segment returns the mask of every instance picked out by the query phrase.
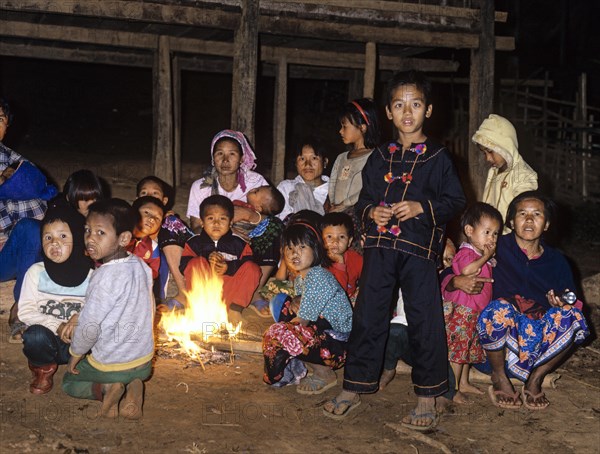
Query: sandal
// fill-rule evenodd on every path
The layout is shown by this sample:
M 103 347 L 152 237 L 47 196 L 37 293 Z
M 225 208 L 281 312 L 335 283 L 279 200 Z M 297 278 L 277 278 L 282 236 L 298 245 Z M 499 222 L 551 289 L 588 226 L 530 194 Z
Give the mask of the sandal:
M 402 419 L 401 425 L 410 429 L 422 432 L 426 432 L 434 430 L 438 423 L 440 418 L 438 412 L 427 412 L 419 414 L 416 413 L 415 409 L 413 409 L 410 414 Z M 411 423 L 416 419 L 429 419 L 431 420 L 430 424 L 424 425 L 417 425 Z M 406 419 L 410 417 L 410 422 Z
M 523 387 L 522 392 L 522 397 L 523 403 L 526 408 L 530 410 L 535 411 L 543 410 L 551 404 L 546 400 L 541 406 L 532 405 L 528 403 L 528 398 L 531 398 L 534 402 L 543 397 L 545 397 L 545 393 L 543 391 L 537 394 L 534 394 L 530 392 Z
M 259 317 L 264 318 L 271 318 L 271 313 L 269 308 L 269 304 L 267 301 L 263 300 L 259 300 L 252 302 L 248 307 L 254 311 Z
M 517 391 L 515 391 L 513 395 L 500 390 L 494 390 L 493 385 L 488 386 L 488 395 L 495 406 L 500 408 L 507 409 L 518 410 L 522 406 L 522 402 Z M 512 399 L 513 403 L 503 402 L 499 401 L 498 398 L 500 396 L 507 399 Z
M 13 321 L 9 326 L 10 330 L 10 335 L 8 341 L 9 343 L 18 344 L 23 342 L 22 336 L 27 328 L 26 324 L 17 319 L 17 320 Z
M 333 387 L 337 385 L 337 378 L 333 381 L 328 383 L 323 379 L 314 375 L 303 378 L 297 386 L 296 390 L 299 394 L 308 395 L 316 395 L 320 394 Z M 300 386 L 308 387 L 308 389 L 301 389 Z
M 334 406 L 331 411 L 326 410 L 323 406 L 323 411 L 324 415 L 328 417 L 333 419 L 340 420 L 345 419 L 350 412 L 361 404 L 361 400 L 359 396 L 357 401 L 343 400 L 338 401 L 336 397 L 330 401 L 334 404 Z M 341 413 L 336 413 L 336 410 L 338 410 L 345 405 L 345 407 Z

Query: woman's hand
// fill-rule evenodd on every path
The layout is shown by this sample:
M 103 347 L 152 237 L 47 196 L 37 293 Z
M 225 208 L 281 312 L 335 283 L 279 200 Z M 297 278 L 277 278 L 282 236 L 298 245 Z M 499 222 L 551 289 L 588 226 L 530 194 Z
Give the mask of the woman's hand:
M 385 226 L 393 216 L 393 212 L 390 207 L 382 206 L 377 206 L 370 209 L 369 217 L 374 220 L 377 226 Z
M 72 374 L 76 375 L 80 374 L 76 367 L 82 358 L 83 357 L 77 357 L 71 356 L 68 363 L 68 372 Z
M 482 290 L 484 284 L 493 282 L 493 278 L 480 277 L 477 275 L 481 272 L 480 268 L 477 272 L 465 275 L 455 275 L 447 285 L 446 290 L 450 292 L 460 290 L 468 294 L 479 294 Z
M 553 289 L 550 289 L 546 294 L 547 299 L 549 304 L 553 307 L 558 307 L 560 308 L 566 305 L 571 306 L 569 304 L 564 301 L 558 296 L 555 293 Z M 569 291 L 569 289 L 566 289 L 565 292 Z
M 415 217 L 423 213 L 423 209 L 421 203 L 414 201 L 403 201 L 396 203 L 392 204 L 391 208 L 394 216 L 401 222 L 402 222 Z

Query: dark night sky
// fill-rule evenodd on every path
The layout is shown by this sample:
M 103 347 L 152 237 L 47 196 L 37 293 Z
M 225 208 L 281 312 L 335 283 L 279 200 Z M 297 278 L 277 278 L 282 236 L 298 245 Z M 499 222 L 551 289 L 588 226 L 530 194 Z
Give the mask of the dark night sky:
M 150 158 L 152 137 L 152 90 L 150 70 L 123 67 L 1 57 L 0 62 L 0 92 L 12 103 L 16 116 L 5 142 L 27 156 L 29 150 L 43 150 L 50 153 L 65 151 L 86 152 L 121 153 Z M 578 74 L 583 71 L 588 72 L 589 104 L 600 106 L 600 36 L 599 27 L 592 20 L 600 17 L 600 2 L 585 0 L 527 1 L 497 1 L 497 8 L 509 12 L 509 23 L 497 25 L 498 34 L 515 34 L 517 51 L 497 54 L 496 72 L 501 77 L 529 77 L 542 78 L 545 69 L 555 83 L 554 96 L 572 101 Z M 182 76 L 183 110 L 183 159 L 207 163 L 210 138 L 219 130 L 229 126 L 231 76 L 185 72 Z M 309 132 L 322 137 L 330 144 L 332 157 L 343 150 L 338 137 L 337 112 L 346 100 L 347 83 L 330 81 L 291 80 L 289 90 L 288 146 Z M 261 78 L 258 85 L 256 148 L 263 165 L 268 164 L 271 152 L 273 79 Z M 434 135 L 440 136 L 448 126 L 450 100 L 436 103 L 439 122 Z M 468 51 L 454 51 L 452 55 L 463 62 L 461 72 L 468 69 Z

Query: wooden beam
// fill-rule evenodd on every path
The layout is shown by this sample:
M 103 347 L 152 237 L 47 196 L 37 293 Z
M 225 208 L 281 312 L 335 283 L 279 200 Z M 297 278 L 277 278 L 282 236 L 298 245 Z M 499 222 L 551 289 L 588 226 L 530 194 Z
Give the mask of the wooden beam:
M 232 109 L 231 127 L 244 133 L 252 144 L 254 144 L 255 109 L 256 101 L 256 84 L 258 60 L 258 22 L 259 0 L 242 0 L 242 12 L 241 21 L 234 37 L 234 47 L 232 87 Z
M 374 94 L 376 78 L 377 64 L 377 50 L 375 42 L 367 42 L 365 50 L 364 82 L 363 91 L 363 98 L 374 98 Z
M 153 174 L 170 184 L 174 185 L 174 175 L 173 166 L 174 162 L 173 151 L 173 123 L 172 108 L 173 110 L 171 56 L 168 36 L 159 36 L 153 75 L 153 107 L 154 119 L 152 167 Z
M 285 169 L 286 136 L 287 118 L 287 96 L 288 64 L 285 55 L 281 57 L 277 67 L 277 73 L 275 87 L 275 91 L 273 129 L 274 136 L 273 141 L 274 147 L 271 173 L 272 183 L 277 184 L 284 179 Z
M 375 41 L 375 42 L 426 47 L 431 46 L 457 48 L 478 48 L 478 37 L 470 30 L 477 29 L 477 24 L 470 24 L 464 32 L 431 30 L 432 27 L 408 28 L 405 20 L 392 20 L 385 18 L 372 25 L 348 24 L 353 26 L 345 26 L 338 21 L 325 21 L 323 14 L 310 19 L 286 16 L 281 16 L 281 8 L 274 3 L 269 15 L 259 15 L 259 33 L 271 33 L 325 39 L 339 39 L 362 42 Z M 240 19 L 239 12 L 221 10 L 221 1 L 203 2 L 218 5 L 217 9 L 158 4 L 135 1 L 117 1 L 87 0 L 83 2 L 56 0 L 3 0 L 0 10 L 24 12 L 68 14 L 79 16 L 157 23 L 178 24 L 233 30 L 237 29 Z M 514 50 L 514 37 L 497 37 L 497 50 Z M 396 24 L 396 27 L 384 27 L 388 24 Z
M 492 112 L 494 103 L 494 67 L 495 61 L 494 38 L 494 0 L 481 0 L 481 19 L 482 29 L 479 48 L 471 50 L 471 59 L 469 97 L 469 139 L 475 132 L 483 120 Z M 475 144 L 469 140 L 468 160 L 470 179 L 476 200 L 482 200 L 483 193 L 487 172 L 487 167 L 484 156 Z
M 172 60 L 172 91 L 173 107 L 172 111 L 173 119 L 173 147 L 174 171 L 173 186 L 175 187 L 180 184 L 182 180 L 181 153 L 181 126 L 182 122 L 181 85 L 181 64 L 180 66 L 181 57 L 175 55 Z

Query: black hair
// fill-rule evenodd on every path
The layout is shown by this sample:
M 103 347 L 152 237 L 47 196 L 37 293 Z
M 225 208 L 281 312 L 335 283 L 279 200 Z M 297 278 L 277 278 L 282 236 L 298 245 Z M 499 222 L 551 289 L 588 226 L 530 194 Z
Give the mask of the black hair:
M 554 201 L 537 190 L 535 191 L 527 191 L 518 195 L 511 201 L 507 210 L 506 219 L 506 225 L 512 229 L 511 221 L 513 221 L 516 215 L 518 202 L 528 199 L 536 199 L 542 202 L 544 206 L 544 212 L 545 220 L 551 225 L 553 223 L 556 211 L 556 205 Z
M 78 201 L 100 200 L 105 197 L 104 189 L 102 184 L 98 177 L 91 171 L 87 169 L 82 169 L 72 173 L 67 179 L 63 187 L 63 193 L 69 203 L 73 208 L 78 209 Z
M 287 218 L 287 224 L 288 226 L 298 222 L 305 223 L 310 225 L 316 229 L 320 230 L 320 226 L 323 218 L 323 215 L 311 210 L 307 209 L 303 209 L 295 213 L 290 214 Z
M 143 178 L 137 183 L 136 188 L 136 194 L 138 197 L 142 188 L 145 183 L 150 182 L 155 183 L 160 188 L 163 193 L 163 196 L 167 198 L 167 202 L 165 205 L 165 209 L 169 209 L 173 206 L 174 202 L 174 190 L 172 186 L 161 179 L 153 175 L 150 175 Z
M 213 156 L 214 154 L 215 149 L 216 151 L 217 146 L 224 142 L 231 142 L 235 144 L 237 148 L 240 155 L 241 156 L 243 156 L 243 150 L 242 145 L 239 141 L 232 137 L 226 136 L 219 138 L 215 143 L 212 150 Z
M 140 207 L 150 203 L 161 209 L 163 213 L 163 217 L 166 210 L 165 206 L 161 200 L 153 196 L 143 196 L 139 197 L 133 202 L 132 207 L 136 212 L 139 212 Z
M 342 110 L 338 116 L 339 123 L 346 119 L 353 125 L 359 128 L 362 124 L 366 126 L 366 132 L 363 134 L 365 147 L 370 148 L 376 147 L 380 142 L 380 130 L 377 112 L 377 106 L 371 98 L 361 98 L 345 104 Z M 361 110 L 355 105 L 359 105 Z
M 342 212 L 331 212 L 324 215 L 322 219 L 321 226 L 321 230 L 325 230 L 325 227 L 332 226 L 344 226 L 346 229 L 349 237 L 352 238 L 354 235 L 354 225 L 351 216 L 346 213 Z
M 280 213 L 285 206 L 285 199 L 282 193 L 281 193 L 274 185 L 270 184 L 262 187 L 267 187 L 271 196 L 271 201 L 267 208 L 263 207 L 264 214 L 271 215 L 276 215 Z
M 5 97 L 0 97 L 0 108 L 4 113 L 7 118 L 7 126 L 11 126 L 13 119 L 13 115 L 11 111 L 10 106 L 8 102 Z
M 281 243 L 284 247 L 303 245 L 310 247 L 313 252 L 313 260 L 310 267 L 318 266 L 322 266 L 326 268 L 331 266 L 331 262 L 324 248 L 320 230 L 315 228 L 309 224 L 302 222 L 298 222 L 291 224 L 282 232 Z
M 409 71 L 399 72 L 394 74 L 388 83 L 387 97 L 388 99 L 388 106 L 391 106 L 394 94 L 398 88 L 407 85 L 415 85 L 417 89 L 423 93 L 426 109 L 431 103 L 431 94 L 432 90 L 431 83 L 424 72 L 415 70 L 411 70 Z
M 92 213 L 100 215 L 109 216 L 113 219 L 113 226 L 115 229 L 117 236 L 124 232 L 132 232 L 136 224 L 137 217 L 131 205 L 122 199 L 116 198 L 111 198 L 97 201 L 90 205 L 89 209 L 88 218 Z
M 312 136 L 308 136 L 299 142 L 296 148 L 294 159 L 295 159 L 302 155 L 302 151 L 305 146 L 311 147 L 314 151 L 315 155 L 321 157 L 323 160 L 326 159 L 326 150 L 322 142 L 317 138 Z
M 480 223 L 482 218 L 486 217 L 497 221 L 501 232 L 503 224 L 502 215 L 496 208 L 489 204 L 482 202 L 477 202 L 467 207 L 461 218 L 461 227 L 463 232 L 467 224 L 475 228 Z
M 224 196 L 218 194 L 207 197 L 200 205 L 199 212 L 200 210 L 200 218 L 203 220 L 206 209 L 210 206 L 218 206 L 226 210 L 230 218 L 233 219 L 234 215 L 234 206 L 232 201 L 228 198 Z

